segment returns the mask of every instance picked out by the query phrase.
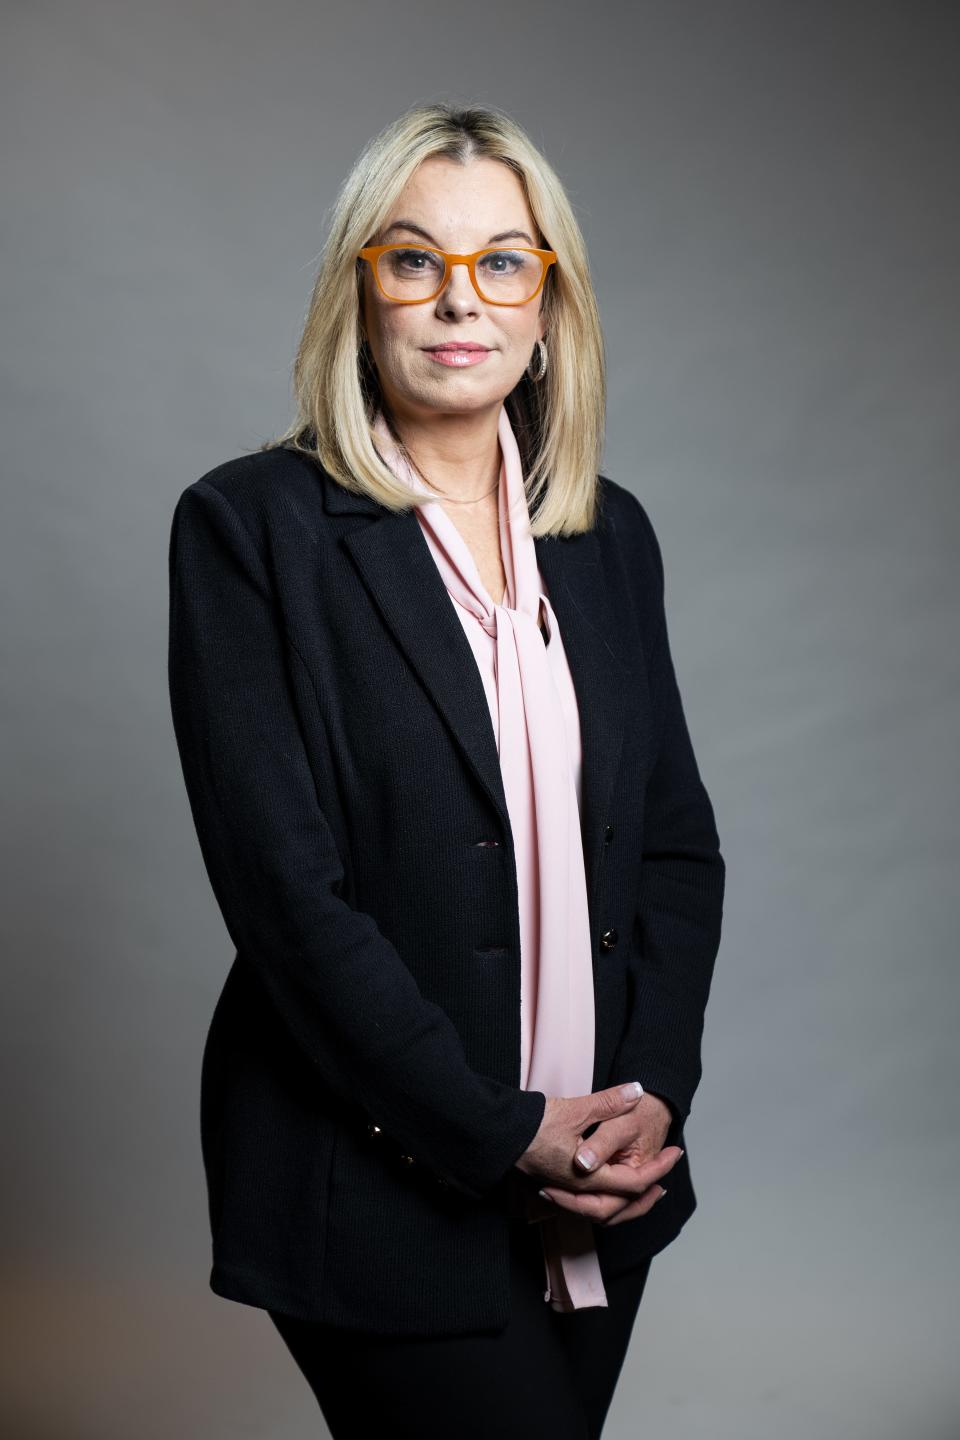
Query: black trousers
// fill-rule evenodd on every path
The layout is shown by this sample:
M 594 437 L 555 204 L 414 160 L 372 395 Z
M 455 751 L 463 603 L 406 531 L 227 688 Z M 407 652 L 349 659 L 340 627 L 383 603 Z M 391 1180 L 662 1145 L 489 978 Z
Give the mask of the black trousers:
M 604 1281 L 609 1306 L 557 1313 L 543 1298 L 545 1280 L 539 1227 L 516 1219 L 511 1222 L 511 1319 L 503 1332 L 434 1337 L 386 1337 L 354 1332 L 267 1311 L 314 1393 L 333 1440 L 366 1440 L 381 1433 L 395 1440 L 525 1440 L 541 1436 L 556 1440 L 598 1440 L 623 1364 L 652 1258 L 627 1272 Z

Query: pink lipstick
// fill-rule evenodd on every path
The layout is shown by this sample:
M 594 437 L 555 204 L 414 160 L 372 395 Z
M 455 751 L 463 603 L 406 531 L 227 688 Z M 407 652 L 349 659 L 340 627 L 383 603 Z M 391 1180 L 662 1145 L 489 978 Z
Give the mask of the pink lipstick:
M 487 347 L 471 342 L 446 342 L 441 345 L 425 349 L 425 353 L 439 363 L 449 366 L 462 367 L 479 363 L 491 353 Z

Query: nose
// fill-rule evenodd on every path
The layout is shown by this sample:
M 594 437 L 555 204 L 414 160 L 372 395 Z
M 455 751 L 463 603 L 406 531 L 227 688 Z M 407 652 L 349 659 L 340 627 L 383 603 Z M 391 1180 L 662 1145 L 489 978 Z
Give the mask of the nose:
M 479 297 L 472 283 L 468 266 L 462 262 L 456 262 L 451 265 L 446 284 L 437 297 L 438 308 L 448 312 L 454 310 L 461 313 L 475 310 L 479 304 Z

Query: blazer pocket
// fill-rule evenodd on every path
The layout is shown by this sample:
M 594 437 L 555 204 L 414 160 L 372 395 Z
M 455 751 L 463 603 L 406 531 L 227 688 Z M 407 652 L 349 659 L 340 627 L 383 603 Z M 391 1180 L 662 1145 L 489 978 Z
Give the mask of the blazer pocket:
M 514 940 L 509 928 L 515 905 L 510 903 L 514 883 L 507 846 L 491 826 L 471 836 L 467 848 L 469 910 L 463 915 L 466 934 L 474 954 L 495 956 L 497 952 L 509 952 Z

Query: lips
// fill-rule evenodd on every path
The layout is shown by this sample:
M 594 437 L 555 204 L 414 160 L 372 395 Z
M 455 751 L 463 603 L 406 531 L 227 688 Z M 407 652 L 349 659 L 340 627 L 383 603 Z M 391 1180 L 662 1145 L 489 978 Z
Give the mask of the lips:
M 471 342 L 447 342 L 443 344 L 431 347 L 424 347 L 432 353 L 463 352 L 488 352 L 489 347 Z

